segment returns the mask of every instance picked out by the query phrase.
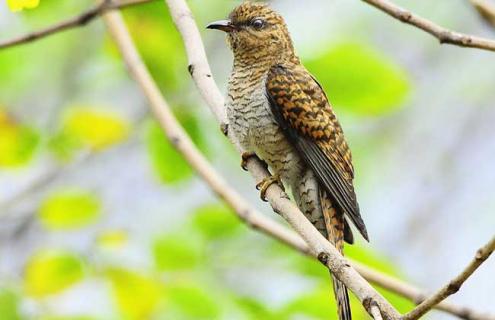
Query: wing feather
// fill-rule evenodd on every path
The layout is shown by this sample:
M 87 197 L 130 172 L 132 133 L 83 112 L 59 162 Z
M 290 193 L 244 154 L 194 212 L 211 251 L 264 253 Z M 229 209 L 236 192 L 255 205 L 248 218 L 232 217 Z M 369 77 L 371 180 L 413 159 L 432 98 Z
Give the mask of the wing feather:
M 275 119 L 290 141 L 309 167 L 314 171 L 317 177 L 338 206 L 351 220 L 358 229 L 364 238 L 368 240 L 366 228 L 361 216 L 353 185 L 354 174 L 350 150 L 344 138 L 342 130 L 330 106 L 327 98 L 321 87 L 311 75 L 302 67 L 289 68 L 278 65 L 271 68 L 267 78 L 266 90 L 272 112 Z

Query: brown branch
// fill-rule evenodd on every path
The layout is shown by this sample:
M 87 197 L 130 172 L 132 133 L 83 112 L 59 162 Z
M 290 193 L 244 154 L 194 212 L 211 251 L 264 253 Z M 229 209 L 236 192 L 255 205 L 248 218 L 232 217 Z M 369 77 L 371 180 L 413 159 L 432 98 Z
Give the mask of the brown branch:
M 97 17 L 108 11 L 146 3 L 153 1 L 154 0 L 122 0 L 116 3 L 109 1 L 104 1 L 82 13 L 73 17 L 62 21 L 40 30 L 17 37 L 0 43 L 0 50 L 18 45 L 28 43 L 61 32 L 74 28 L 86 25 Z
M 370 308 L 370 312 L 374 320 L 383 320 L 383 318 L 382 316 L 379 307 L 375 304 L 373 302 Z
M 493 27 L 495 27 L 495 4 L 489 2 L 485 0 L 469 0 L 472 5 L 483 19 Z
M 440 26 L 426 19 L 416 15 L 407 10 L 400 7 L 386 0 L 361 0 L 371 5 L 393 17 L 405 23 L 416 27 L 430 34 L 439 40 L 441 44 L 449 44 L 464 47 L 476 48 L 491 51 L 495 51 L 495 40 L 488 39 L 456 32 L 450 30 Z
M 369 282 L 405 298 L 411 301 L 417 305 L 424 301 L 427 296 L 425 292 L 410 284 L 388 275 L 370 268 L 358 262 L 353 261 L 352 266 Z M 434 309 L 448 313 L 449 313 L 461 319 L 470 320 L 495 320 L 495 315 L 491 314 L 482 313 L 467 307 L 456 305 L 446 301 L 443 301 L 433 307 Z
M 437 292 L 423 301 L 413 310 L 404 316 L 403 320 L 414 320 L 418 319 L 428 312 L 436 305 L 451 295 L 459 291 L 459 290 L 463 284 L 478 268 L 491 254 L 495 249 L 495 236 L 488 243 L 477 251 L 475 257 L 467 267 L 455 278 Z

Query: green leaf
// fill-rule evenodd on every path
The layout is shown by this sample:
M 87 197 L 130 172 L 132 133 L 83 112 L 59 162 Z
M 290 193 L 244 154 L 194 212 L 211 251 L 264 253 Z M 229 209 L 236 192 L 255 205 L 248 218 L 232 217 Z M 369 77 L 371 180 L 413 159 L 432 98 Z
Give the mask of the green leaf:
M 328 286 L 328 291 L 318 290 L 304 294 L 287 304 L 287 306 L 282 310 L 283 318 L 290 318 L 290 316 L 301 314 L 312 317 L 315 319 L 328 319 L 337 314 L 337 308 L 335 303 L 332 299 L 330 286 Z
M 75 255 L 69 252 L 63 251 L 47 250 L 43 250 L 31 257 L 27 263 L 25 273 L 24 286 L 27 294 L 34 297 L 43 297 L 48 295 L 55 294 L 71 286 L 83 278 L 84 274 L 83 262 Z
M 383 115 L 396 109 L 403 103 L 410 88 L 410 83 L 405 71 L 382 53 L 363 44 L 351 43 L 341 43 L 331 47 L 328 51 L 317 58 L 305 61 L 307 67 L 323 86 L 331 103 L 347 111 L 358 115 L 371 116 Z
M 389 259 L 372 250 L 369 246 L 353 245 L 347 245 L 345 248 L 345 254 L 350 258 L 356 261 L 361 262 L 365 264 L 369 267 L 373 268 L 389 275 L 398 276 L 397 268 Z
M 167 139 L 158 125 L 153 121 L 149 126 L 147 136 L 147 145 L 152 164 L 155 171 L 162 182 L 172 184 L 183 181 L 192 175 L 192 170 L 182 157 Z
M 80 228 L 86 226 L 94 222 L 100 217 L 101 211 L 101 205 L 99 199 L 93 194 L 84 190 L 74 189 L 54 192 L 45 199 L 41 205 L 38 216 L 43 225 L 49 229 L 60 230 L 58 229 L 67 230 Z
M 91 316 L 81 315 L 49 315 L 47 316 L 43 316 L 38 320 L 95 320 L 97 319 Z
M 279 315 L 273 311 L 265 304 L 255 299 L 248 297 L 241 297 L 236 299 L 237 303 L 246 314 L 249 315 L 249 319 L 277 320 L 284 319 Z
M 138 6 L 131 10 L 125 11 L 124 15 L 130 31 L 147 66 L 156 82 L 168 92 L 178 89 L 184 82 L 184 73 L 187 69 L 187 61 L 185 57 L 182 42 L 169 13 L 166 8 L 160 3 L 156 2 Z M 157 52 L 166 53 L 166 57 L 157 53 Z
M 176 151 L 174 147 L 168 140 L 157 123 L 153 121 L 148 127 L 147 138 L 147 142 L 148 152 L 150 156 L 153 167 L 159 178 L 163 183 L 172 184 L 176 184 L 185 180 L 191 177 L 193 172 L 189 165 L 180 153 Z M 196 145 L 203 151 L 205 151 L 205 144 L 200 127 L 199 121 L 193 113 L 183 108 L 174 113 L 179 121 Z
M 320 286 L 316 289 L 308 293 L 303 294 L 287 304 L 280 312 L 279 319 L 291 319 L 298 315 L 308 316 L 312 319 L 319 319 L 323 320 L 337 318 L 337 305 L 332 291 L 330 276 L 327 271 L 327 276 L 325 284 Z M 354 320 L 367 320 L 369 317 L 359 301 L 351 293 L 349 294 L 352 314 Z
M 178 235 L 168 235 L 156 240 L 153 245 L 153 252 L 155 263 L 158 269 L 163 270 L 177 270 L 194 268 L 200 262 L 201 252 L 199 244 L 189 237 Z
M 128 136 L 130 129 L 129 123 L 120 116 L 114 113 L 107 111 L 103 111 L 98 108 L 86 106 L 78 106 L 71 110 L 65 117 L 62 132 L 81 142 L 84 145 L 95 151 L 102 150 L 125 140 Z
M 111 230 L 107 230 L 98 235 L 97 240 L 98 245 L 104 248 L 111 248 L 116 249 L 124 247 L 129 241 L 129 237 L 128 233 L 124 230 L 120 229 L 115 229 Z
M 21 318 L 19 311 L 19 297 L 14 293 L 5 289 L 0 288 L 0 314 L 2 320 L 20 320 Z
M 38 133 L 33 129 L 18 123 L 0 108 L 0 167 L 12 168 L 28 164 L 32 158 L 39 143 L 40 138 Z
M 212 297 L 211 292 L 207 292 L 203 289 L 194 285 L 182 284 L 175 284 L 177 285 L 172 285 L 167 288 L 168 306 L 169 312 L 178 315 L 174 318 L 185 320 L 194 319 L 219 319 L 221 310 L 216 301 L 217 300 Z
M 78 149 L 82 147 L 82 142 L 77 138 L 67 132 L 62 130 L 50 138 L 48 142 L 48 147 L 59 160 L 67 162 L 72 159 Z
M 20 11 L 26 9 L 31 9 L 36 8 L 39 4 L 40 0 L 7 0 L 7 3 L 10 9 L 14 12 Z
M 162 296 L 163 290 L 161 283 L 154 278 L 133 271 L 117 268 L 108 269 L 106 273 L 111 282 L 116 303 L 120 311 L 125 317 L 125 319 L 149 319 L 156 310 L 160 302 Z
M 240 230 L 242 225 L 231 209 L 222 204 L 209 204 L 200 207 L 195 210 L 195 214 L 193 218 L 193 226 L 206 238 L 211 240 L 228 237 L 234 235 Z

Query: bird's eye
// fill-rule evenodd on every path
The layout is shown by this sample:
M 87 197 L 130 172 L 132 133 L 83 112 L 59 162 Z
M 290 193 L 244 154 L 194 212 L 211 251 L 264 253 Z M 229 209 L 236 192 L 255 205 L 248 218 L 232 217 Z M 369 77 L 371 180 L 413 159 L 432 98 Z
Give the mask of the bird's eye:
M 258 30 L 262 29 L 265 25 L 265 21 L 259 18 L 258 18 L 251 20 L 251 25 L 254 29 Z

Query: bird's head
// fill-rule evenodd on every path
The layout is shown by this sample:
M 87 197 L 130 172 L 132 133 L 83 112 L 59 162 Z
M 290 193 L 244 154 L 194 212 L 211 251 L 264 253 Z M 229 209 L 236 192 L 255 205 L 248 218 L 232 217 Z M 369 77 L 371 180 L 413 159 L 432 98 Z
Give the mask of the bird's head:
M 220 30 L 226 32 L 228 41 L 236 59 L 258 61 L 265 59 L 278 59 L 291 58 L 295 57 L 293 46 L 287 27 L 284 20 L 280 15 L 265 4 L 248 2 L 244 2 L 233 10 L 227 19 L 214 22 L 209 24 L 206 28 Z

